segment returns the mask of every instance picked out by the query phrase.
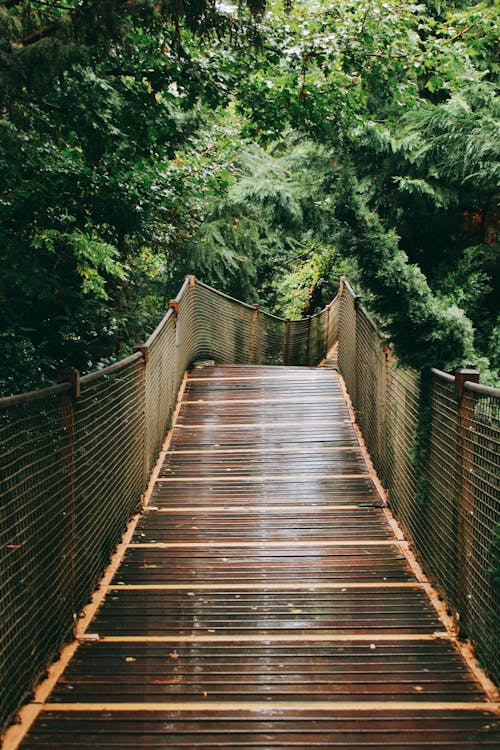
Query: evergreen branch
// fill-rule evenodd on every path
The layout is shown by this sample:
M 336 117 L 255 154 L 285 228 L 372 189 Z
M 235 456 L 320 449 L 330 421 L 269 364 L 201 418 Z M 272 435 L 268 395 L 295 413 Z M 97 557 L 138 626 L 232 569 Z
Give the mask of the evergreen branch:
M 50 2 L 47 0 L 32 0 L 32 2 L 45 6 L 60 10 L 74 11 L 75 10 L 74 6 L 62 5 L 55 2 Z

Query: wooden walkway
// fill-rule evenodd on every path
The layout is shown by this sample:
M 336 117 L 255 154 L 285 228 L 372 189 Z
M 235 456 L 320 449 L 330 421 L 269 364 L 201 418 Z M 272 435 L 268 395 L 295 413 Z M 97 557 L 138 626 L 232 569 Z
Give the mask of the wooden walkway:
M 500 730 L 493 707 L 453 644 L 406 555 L 406 544 L 396 538 L 360 448 L 337 374 L 329 369 L 245 367 L 199 367 L 189 375 L 177 420 L 151 500 L 88 632 L 99 636 L 81 644 L 22 745 L 23 750 L 92 748 L 99 750 L 146 748 L 217 748 L 274 750 L 279 748 L 467 749 L 500 747 Z

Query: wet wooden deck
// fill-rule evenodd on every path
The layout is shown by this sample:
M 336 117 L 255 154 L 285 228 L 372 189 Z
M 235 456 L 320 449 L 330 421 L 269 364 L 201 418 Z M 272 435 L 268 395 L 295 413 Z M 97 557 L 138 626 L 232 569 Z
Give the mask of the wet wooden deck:
M 82 643 L 23 743 L 23 750 L 77 748 L 214 748 L 346 748 L 470 750 L 500 746 L 500 727 L 483 691 L 452 642 L 406 556 L 406 545 L 395 538 L 357 439 L 336 372 L 322 369 L 245 367 L 211 367 L 193 370 L 187 382 L 175 428 L 148 509 L 140 520 L 121 565 L 89 630 L 100 639 Z

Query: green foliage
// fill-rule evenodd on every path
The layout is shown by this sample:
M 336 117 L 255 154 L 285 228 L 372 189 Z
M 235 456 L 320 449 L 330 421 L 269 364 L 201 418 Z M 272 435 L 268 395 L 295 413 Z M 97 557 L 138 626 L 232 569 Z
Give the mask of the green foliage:
M 208 68 L 199 43 L 192 38 L 190 51 L 178 50 L 182 40 L 178 20 L 168 10 L 137 4 L 130 10 L 118 3 L 76 5 L 69 11 L 50 4 L 26 9 L 10 1 L 0 9 L 7 22 L 0 33 L 0 249 L 4 272 L 0 279 L 0 328 L 11 350 L 11 361 L 0 376 L 0 389 L 10 391 L 13 370 L 18 391 L 54 380 L 55 369 L 69 363 L 84 371 L 129 347 L 161 316 L 161 306 L 173 289 L 172 264 L 166 263 L 167 248 L 178 231 L 170 219 L 178 197 L 165 177 L 176 148 L 198 128 L 203 118 L 203 107 L 227 102 L 223 76 Z M 185 25 L 195 26 L 200 3 L 184 3 Z M 33 367 L 31 376 L 23 364 L 27 351 Z M 148 253 L 154 261 L 143 262 Z
M 332 157 L 327 149 L 290 131 L 267 149 L 229 134 L 227 128 L 221 132 L 214 131 L 210 135 L 224 138 L 195 156 L 179 155 L 176 167 L 183 176 L 184 191 L 182 205 L 187 214 L 184 236 L 179 238 L 176 251 L 180 257 L 189 258 L 190 269 L 234 296 L 278 306 L 276 282 L 293 259 L 311 246 L 311 237 L 327 240 L 330 223 L 331 201 L 327 188 L 332 170 Z
M 279 280 L 278 287 L 278 293 L 286 302 L 283 311 L 286 316 L 292 319 L 300 318 L 326 306 L 337 295 L 339 278 L 345 274 L 352 280 L 357 279 L 357 269 L 355 264 L 352 260 L 345 257 L 333 246 L 323 245 L 319 247 L 313 244 L 297 259 L 292 263 L 292 270 L 283 273 Z
M 339 272 L 355 274 L 382 317 L 403 361 L 418 366 L 492 361 L 491 382 L 498 366 L 499 255 L 496 240 L 499 122 L 496 94 L 498 15 L 494 0 L 411 3 L 390 0 L 265 2 L 258 0 L 229 4 L 208 0 L 150 3 L 145 0 L 34 3 L 0 0 L 0 337 L 10 363 L 0 375 L 0 390 L 23 389 L 52 381 L 58 368 L 72 364 L 85 371 L 122 354 L 151 329 L 186 272 L 192 272 L 232 294 L 292 314 L 315 311 L 333 296 Z
M 391 231 L 385 230 L 376 214 L 369 210 L 358 192 L 355 179 L 346 171 L 338 185 L 336 217 L 339 222 L 339 238 L 344 251 L 354 256 L 358 260 L 360 281 L 373 295 L 373 304 L 376 311 L 385 322 L 396 344 L 398 354 L 402 363 L 418 368 L 434 366 L 450 369 L 474 361 L 472 325 L 461 309 L 433 293 L 420 269 L 415 264 L 411 264 L 406 253 L 399 248 L 397 236 Z

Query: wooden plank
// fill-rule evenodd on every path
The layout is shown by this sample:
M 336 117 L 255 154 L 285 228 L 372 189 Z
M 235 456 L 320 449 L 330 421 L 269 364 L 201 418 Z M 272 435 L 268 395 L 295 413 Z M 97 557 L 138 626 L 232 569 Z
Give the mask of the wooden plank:
M 181 635 L 177 636 L 151 635 L 107 635 L 99 636 L 99 640 L 105 643 L 185 643 L 193 644 L 208 643 L 218 643 L 229 644 L 233 643 L 274 644 L 282 643 L 299 645 L 310 642 L 315 643 L 321 642 L 327 644 L 361 642 L 375 643 L 388 641 L 399 642 L 434 641 L 438 636 L 441 640 L 447 638 L 447 634 L 441 633 L 439 635 L 427 633 L 408 633 L 397 635 L 393 633 L 349 634 L 320 633 L 308 634 L 302 634 L 260 635 L 219 635 L 215 634 L 203 635 Z
M 231 476 L 220 475 L 199 477 L 199 476 L 184 477 L 180 478 L 176 477 L 159 477 L 157 483 L 184 482 L 188 483 L 197 482 L 233 481 L 242 483 L 246 482 L 251 483 L 264 483 L 286 479 L 288 481 L 310 481 L 334 479 L 339 480 L 366 479 L 370 479 L 371 475 L 367 473 L 360 473 L 356 474 L 294 474 L 272 475 L 241 475 L 231 474 Z
M 267 502 L 265 506 L 259 505 L 238 505 L 237 509 L 243 513 L 265 512 L 284 511 L 305 511 L 312 515 L 320 510 L 323 511 L 336 510 L 340 511 L 359 510 L 359 505 L 308 505 L 305 509 L 303 505 L 268 505 Z M 145 513 L 183 513 L 196 515 L 207 511 L 207 505 L 197 505 L 177 507 L 175 506 L 170 507 L 164 506 L 159 508 L 155 505 L 151 505 L 144 508 Z M 234 510 L 234 505 L 210 505 L 208 509 L 213 513 Z M 194 518 L 192 523 L 198 523 Z
M 282 429 L 289 427 L 293 428 L 314 427 L 330 427 L 338 425 L 349 425 L 354 423 L 351 419 L 345 419 L 341 420 L 317 420 L 283 421 L 285 422 L 274 421 L 271 426 L 270 422 L 225 423 L 222 429 L 232 429 L 253 428 L 262 429 L 270 427 Z M 180 424 L 178 423 L 174 425 L 174 430 L 197 429 L 205 429 L 220 430 L 222 425 L 214 424 L 193 423 L 187 424 Z
M 299 711 L 304 709 L 304 703 L 291 701 L 283 702 L 273 702 L 270 706 L 269 702 L 216 702 L 208 700 L 203 701 L 180 703 L 140 703 L 136 702 L 130 703 L 46 703 L 41 710 L 48 712 L 94 712 L 98 711 L 113 712 L 127 712 L 208 711 L 249 711 L 262 713 L 278 711 Z M 382 712 L 388 709 L 388 702 L 310 701 L 307 706 L 307 711 L 331 711 Z M 487 702 L 431 702 L 423 701 L 418 704 L 418 710 L 435 712 L 448 711 L 480 711 L 498 715 L 500 705 Z M 390 703 L 391 710 L 398 712 L 415 711 L 416 707 L 414 702 L 403 701 Z
M 339 547 L 394 547 L 402 548 L 407 542 L 392 540 L 369 540 L 365 539 L 341 540 L 321 539 L 314 542 L 297 540 L 289 541 L 264 540 L 254 541 L 236 541 L 220 539 L 208 542 L 152 542 L 148 543 L 136 542 L 130 544 L 128 548 L 147 549 L 224 549 L 228 548 L 243 549 L 259 549 L 259 550 L 284 548 L 288 549 L 315 548 L 326 547 L 330 548 Z
M 415 588 L 424 588 L 423 584 L 416 581 L 403 581 L 393 582 L 389 581 L 371 582 L 354 582 L 350 581 L 320 582 L 312 581 L 292 583 L 288 582 L 259 582 L 245 583 L 247 582 L 209 584 L 196 582 L 186 583 L 160 584 L 134 584 L 116 583 L 109 586 L 109 590 L 177 590 L 200 591 L 236 591 L 240 590 L 265 591 L 269 590 L 298 591 L 303 590 L 310 591 L 347 590 L 351 588 L 370 589 L 375 588 L 392 589 Z
M 282 374 L 276 375 L 233 376 L 196 377 L 189 374 L 187 378 L 188 383 L 194 382 L 207 383 L 213 382 L 217 384 L 221 382 L 228 383 L 246 381 L 256 381 L 263 383 L 270 381 L 289 381 L 303 384 L 304 380 L 295 374 Z M 308 378 L 314 382 L 336 382 L 333 375 L 320 370 L 316 370 L 308 373 Z
M 308 404 L 310 399 L 306 397 L 299 398 L 292 396 L 285 398 L 264 398 L 223 400 L 219 399 L 207 400 L 209 399 L 184 400 L 181 405 L 187 405 L 208 406 L 219 405 L 230 406 L 228 405 L 271 404 L 285 405 L 298 404 L 303 405 L 304 403 Z M 316 396 L 314 400 L 317 403 L 334 403 L 339 402 L 344 404 L 343 396 Z
M 185 450 L 181 449 L 174 449 L 165 452 L 165 455 L 179 456 L 186 455 L 224 455 L 228 454 L 236 456 L 241 455 L 266 453 L 266 455 L 283 454 L 290 454 L 291 448 L 260 448 L 238 448 L 222 449 L 218 448 L 198 449 Z M 359 446 L 319 446 L 314 448 L 309 447 L 307 448 L 292 449 L 293 453 L 315 454 L 326 452 L 360 452 Z

